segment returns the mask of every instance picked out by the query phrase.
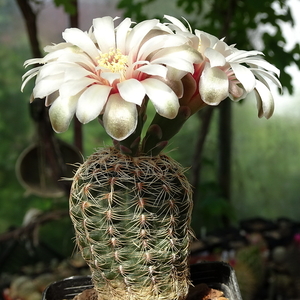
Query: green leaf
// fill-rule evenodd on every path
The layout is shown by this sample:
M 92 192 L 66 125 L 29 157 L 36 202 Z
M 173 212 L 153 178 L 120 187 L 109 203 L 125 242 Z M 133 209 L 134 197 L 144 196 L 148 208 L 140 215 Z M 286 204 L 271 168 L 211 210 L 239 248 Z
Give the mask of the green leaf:
M 76 14 L 77 10 L 76 11 L 76 6 L 74 0 L 54 0 L 54 2 L 57 7 L 59 6 L 63 6 L 66 13 L 72 15 Z

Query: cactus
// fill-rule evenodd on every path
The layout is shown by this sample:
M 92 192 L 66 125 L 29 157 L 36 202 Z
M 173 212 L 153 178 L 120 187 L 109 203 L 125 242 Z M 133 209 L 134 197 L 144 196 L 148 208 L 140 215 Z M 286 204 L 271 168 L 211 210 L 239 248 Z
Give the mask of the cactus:
M 75 227 L 77 243 L 92 272 L 92 277 L 99 299 L 185 299 L 189 288 L 188 254 L 189 244 L 192 236 L 190 226 L 192 204 L 191 188 L 184 174 L 184 169 L 175 161 L 160 153 L 191 115 L 208 105 L 217 105 L 227 97 L 235 101 L 245 98 L 250 92 L 255 92 L 260 117 L 269 118 L 273 112 L 273 99 L 264 78 L 268 78 L 280 88 L 281 84 L 274 74 L 279 75 L 277 68 L 262 60 L 258 51 L 242 51 L 209 34 L 198 30 L 193 33 L 190 26 L 171 16 L 164 16 L 170 22 L 162 23 L 156 19 L 144 21 L 138 24 L 127 18 L 115 27 L 114 22 L 118 18 L 106 17 L 93 19 L 93 25 L 87 33 L 74 28 L 64 30 L 63 37 L 65 42 L 44 48 L 47 53 L 44 58 L 26 60 L 25 66 L 40 64 L 23 75 L 22 90 L 30 79 L 37 76 L 32 98 L 46 98 L 52 128 L 57 132 L 67 131 L 74 114 L 83 125 L 98 118 L 108 135 L 113 139 L 115 148 L 101 149 L 91 156 L 80 166 L 73 179 L 70 200 L 70 214 Z M 143 138 L 148 100 L 154 105 L 156 113 Z M 248 64 L 251 70 L 245 71 L 245 67 L 239 64 Z
M 184 174 L 184 169 L 175 161 L 163 154 L 154 157 L 148 156 L 131 157 L 123 154 L 115 148 L 102 148 L 92 155 L 81 165 L 74 176 L 70 199 L 70 213 L 76 232 L 76 241 L 91 270 L 94 286 L 101 299 L 184 299 L 187 294 L 189 285 L 189 270 L 187 261 L 190 241 L 192 236 L 190 225 L 192 203 L 191 188 Z

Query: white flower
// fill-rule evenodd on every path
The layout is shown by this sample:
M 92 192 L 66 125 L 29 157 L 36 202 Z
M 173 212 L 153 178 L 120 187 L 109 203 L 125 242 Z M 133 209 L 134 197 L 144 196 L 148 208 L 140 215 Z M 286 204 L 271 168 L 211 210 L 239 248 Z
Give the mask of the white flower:
M 248 51 L 238 50 L 234 45 L 228 46 L 223 40 L 219 40 L 215 37 L 206 33 L 196 30 L 195 33 L 199 38 L 199 51 L 203 56 L 205 62 L 199 66 L 202 71 L 199 82 L 199 90 L 202 100 L 208 104 L 213 105 L 217 105 L 228 96 L 232 100 L 237 101 L 245 98 L 250 92 L 254 91 L 256 96 L 259 114 L 259 117 L 265 116 L 267 118 L 272 116 L 274 109 L 274 101 L 268 84 L 266 79 L 269 79 L 277 85 L 281 89 L 281 85 L 275 74 L 279 77 L 279 70 L 262 58 L 263 53 L 256 51 Z
M 51 105 L 49 112 L 51 122 L 55 131 L 60 132 L 67 130 L 75 113 L 80 122 L 87 123 L 103 114 L 103 124 L 108 134 L 116 140 L 123 140 L 134 132 L 137 124 L 137 105 L 141 106 L 146 95 L 153 103 L 158 113 L 164 117 L 171 119 L 176 117 L 179 107 L 178 97 L 182 96 L 176 90 L 171 88 L 175 81 L 180 83 L 180 79 L 186 74 L 194 71 L 193 63 L 199 63 L 201 59 L 199 54 L 188 45 L 189 39 L 182 35 L 176 35 L 166 26 L 162 24 L 157 20 L 148 20 L 132 26 L 133 22 L 128 18 L 124 19 L 115 29 L 112 17 L 95 18 L 89 32 L 84 32 L 76 28 L 66 29 L 63 33 L 64 42 L 56 45 L 44 47 L 47 54 L 44 58 L 27 60 L 24 65 L 43 64 L 24 74 L 22 89 L 30 79 L 36 76 L 33 98 L 46 98 L 46 105 Z
M 274 109 L 274 100 L 270 88 L 266 79 L 271 80 L 277 87 L 281 88 L 281 84 L 275 75 L 279 76 L 279 70 L 275 67 L 263 59 L 263 53 L 258 51 L 247 51 L 239 50 L 233 45 L 228 45 L 221 39 L 202 31 L 195 30 L 195 35 L 198 39 L 197 49 L 203 58 L 202 62 L 195 66 L 195 71 L 193 76 L 198 83 L 199 93 L 203 102 L 209 105 L 217 105 L 223 100 L 228 97 L 234 101 L 238 101 L 245 98 L 249 93 L 254 92 L 257 100 L 258 112 L 259 117 L 263 116 L 267 118 L 272 116 Z M 182 22 L 175 18 L 166 15 L 167 19 L 173 23 L 168 25 L 179 34 L 186 35 L 191 33 L 191 29 L 187 29 Z

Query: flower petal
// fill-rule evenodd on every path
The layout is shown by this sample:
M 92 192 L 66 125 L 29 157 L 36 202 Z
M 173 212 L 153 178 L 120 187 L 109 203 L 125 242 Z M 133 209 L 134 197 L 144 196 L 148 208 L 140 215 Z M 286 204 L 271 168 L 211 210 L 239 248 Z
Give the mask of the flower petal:
M 33 68 L 25 73 L 22 77 L 23 82 L 21 88 L 22 93 L 25 86 L 33 77 L 37 75 L 40 69 L 40 67 L 37 67 Z
M 212 68 L 218 66 L 224 66 L 226 62 L 226 60 L 224 56 L 219 52 L 213 49 L 209 48 L 207 48 L 204 53 L 204 55 L 210 62 L 210 64 Z
M 112 48 L 115 49 L 115 35 L 113 18 L 109 16 L 105 16 L 107 17 L 97 18 L 93 20 L 94 32 L 98 45 L 102 53 L 110 52 L 108 51 Z
M 223 56 L 226 52 L 226 49 L 230 48 L 229 47 L 223 40 L 224 39 L 220 40 L 214 45 L 213 49 L 223 54 Z
M 159 21 L 155 19 L 151 19 L 153 20 L 148 20 L 138 23 L 130 32 L 126 40 L 126 53 L 130 53 L 128 52 L 133 50 L 132 49 L 140 47 L 140 44 L 147 33 L 154 27 L 159 23 Z
M 61 42 L 63 43 L 49 45 L 45 46 L 43 50 L 46 52 L 50 53 L 51 52 L 57 52 L 58 50 L 62 50 L 67 48 L 71 48 L 69 47 L 74 46 L 70 43 L 69 43 Z
M 52 126 L 55 132 L 59 133 L 63 132 L 67 130 L 75 112 L 78 98 L 78 96 L 72 96 L 74 97 L 69 97 L 65 98 L 59 97 L 54 101 L 49 110 L 49 115 Z
M 146 90 L 146 93 L 153 104 L 158 114 L 169 119 L 175 118 L 178 112 L 179 107 L 179 103 L 178 98 L 172 89 L 167 85 L 161 81 L 153 78 L 149 78 L 142 81 L 142 83 Z
M 38 81 L 50 75 L 51 76 L 59 74 L 63 74 L 65 71 L 70 65 L 69 63 L 64 63 L 55 61 L 46 64 L 40 67 L 40 70 L 38 76 Z
M 74 50 L 70 51 L 58 51 L 57 56 L 56 58 L 53 58 L 54 60 L 66 63 L 75 63 L 82 67 L 86 68 L 91 71 L 94 71 L 97 64 L 97 62 L 90 57 L 87 53 L 81 52 L 83 50 L 77 51 L 75 50 L 80 48 L 76 47 L 71 48 Z M 51 53 L 46 56 L 51 55 L 55 53 Z
M 273 75 L 273 74 L 266 71 L 262 69 L 254 68 L 249 68 L 255 75 L 258 79 L 268 87 L 268 84 L 264 77 L 265 77 L 271 80 L 278 88 L 282 89 L 282 86 L 280 82 L 277 77 Z
M 184 62 L 187 62 L 191 64 L 196 64 L 200 63 L 204 60 L 203 59 L 200 53 L 187 45 L 181 45 L 181 46 L 162 48 L 158 51 L 155 54 L 151 59 L 151 63 L 160 63 L 164 64 L 163 60 L 165 59 L 163 58 L 170 58 L 174 59 L 175 62 L 177 62 L 177 69 L 183 69 L 181 65 L 183 61 Z
M 186 49 L 182 47 L 175 47 L 172 49 L 170 48 L 166 49 L 162 49 L 157 52 L 151 61 L 151 64 L 161 64 L 169 66 L 173 68 L 187 72 L 193 74 L 194 70 L 194 63 L 200 63 L 202 59 L 201 58 L 199 53 L 190 48 Z
M 179 20 L 176 18 L 169 15 L 164 15 L 164 18 L 170 21 L 171 22 L 182 31 L 184 32 L 188 32 L 188 30 L 184 24 Z
M 166 77 L 168 69 L 164 66 L 156 64 L 148 64 L 143 66 L 142 66 L 137 69 L 137 71 L 139 71 L 145 73 L 149 75 L 154 75 L 162 77 Z
M 105 111 L 103 115 L 103 124 L 106 131 L 113 139 L 120 141 L 125 139 L 133 133 L 136 128 L 137 124 L 137 119 L 138 117 L 136 105 L 132 103 L 128 102 L 121 98 L 120 94 L 112 94 L 109 98 L 105 108 Z
M 256 82 L 256 86 L 254 90 L 255 92 L 257 103 L 258 113 L 258 117 L 260 118 L 264 116 L 267 119 L 271 117 L 274 111 L 274 100 L 272 95 L 270 91 L 264 84 L 257 80 Z
M 112 85 L 115 80 L 119 80 L 121 78 L 121 74 L 119 73 L 107 72 L 103 71 L 102 70 L 101 75 L 102 78 L 107 80 L 110 85 Z
M 43 98 L 59 89 L 59 88 L 63 81 L 63 74 L 58 74 L 56 75 L 47 77 L 37 83 L 36 84 L 33 90 L 34 99 L 35 98 Z
M 231 67 L 237 79 L 243 86 L 247 93 L 251 92 L 254 88 L 255 86 L 256 80 L 252 72 L 248 68 L 236 63 L 230 63 Z
M 210 105 L 217 105 L 228 96 L 229 82 L 226 73 L 220 69 L 216 67 L 210 68 L 209 64 L 207 63 L 200 78 L 199 89 L 202 100 L 206 103 Z
M 96 79 L 84 77 L 76 80 L 72 80 L 62 83 L 59 89 L 60 95 L 61 96 L 64 98 L 66 97 L 75 95 L 83 90 L 90 85 L 94 84 Z
M 59 96 L 59 93 L 60 92 L 56 91 L 53 93 L 48 95 L 45 100 L 45 106 L 47 107 L 51 105 Z
M 139 55 L 137 59 L 139 60 L 143 60 L 147 59 L 149 55 L 153 53 L 155 54 L 157 50 L 164 49 L 168 49 L 165 51 L 170 52 L 174 49 L 176 51 L 174 47 L 181 47 L 184 45 L 187 49 L 186 45 L 188 41 L 186 37 L 181 35 L 167 34 L 164 32 L 160 32 L 156 30 L 152 30 L 146 37 L 147 38 L 152 34 L 153 36 L 143 43 L 139 50 Z
M 260 57 L 254 57 L 256 58 L 251 57 L 246 59 L 242 62 L 244 62 L 248 64 L 252 67 L 252 64 L 261 68 L 265 69 L 274 73 L 279 77 L 280 73 L 280 70 L 268 62 L 264 60 Z
M 78 119 L 81 123 L 85 124 L 91 121 L 99 116 L 102 111 L 112 87 L 101 85 L 96 84 L 89 87 L 83 92 L 79 98 L 76 111 L 76 115 Z
M 178 98 L 180 98 L 183 96 L 184 90 L 184 89 L 182 81 L 182 77 L 178 78 L 170 74 L 171 76 L 170 75 L 169 77 L 169 72 L 167 78 L 156 76 L 150 77 L 156 79 L 157 79 L 165 84 L 171 88 Z M 186 75 L 185 73 L 184 75 Z M 175 78 L 172 78 L 173 77 Z
M 88 35 L 84 32 L 77 28 L 69 28 L 64 31 L 62 35 L 65 40 L 65 41 L 77 46 L 89 55 L 92 59 L 97 59 L 95 58 L 99 56 L 99 53 L 94 43 Z
M 78 64 L 74 64 L 70 63 L 72 64 L 64 64 L 65 68 L 65 79 L 66 81 L 71 80 L 75 80 L 82 79 L 86 77 L 95 77 L 95 74 L 89 70 L 85 68 L 84 68 Z
M 256 55 L 263 55 L 263 53 L 259 51 L 253 50 L 251 51 L 239 50 L 235 48 L 233 48 L 233 50 L 231 54 L 227 56 L 227 61 L 229 62 L 233 62 L 242 63 L 247 61 L 248 57 L 252 59 L 261 61 L 263 59 L 259 56 Z
M 117 85 L 120 95 L 125 101 L 137 104 L 137 105 L 141 106 L 142 103 L 145 96 L 145 89 L 141 83 L 141 82 L 137 80 L 132 78 L 119 83 Z
M 25 69 L 26 68 L 30 65 L 37 64 L 41 64 L 43 60 L 43 58 L 32 58 L 34 59 L 29 59 L 25 61 L 23 65 L 24 65 Z
M 171 67 L 168 67 L 168 70 L 166 78 L 169 80 L 173 81 L 177 81 L 180 80 L 187 74 L 186 71 L 179 70 L 175 68 Z
M 196 28 L 195 32 L 196 36 L 200 39 L 199 50 L 202 53 L 204 53 L 205 49 L 209 48 L 207 47 L 213 48 L 213 47 L 219 40 L 218 38 L 210 34 L 203 31 L 197 30 Z
M 123 20 L 116 29 L 116 47 L 122 52 L 120 53 L 125 53 L 126 49 L 125 47 L 126 45 L 126 40 L 129 30 L 130 32 L 130 27 L 132 23 L 131 19 L 129 18 L 127 18 Z

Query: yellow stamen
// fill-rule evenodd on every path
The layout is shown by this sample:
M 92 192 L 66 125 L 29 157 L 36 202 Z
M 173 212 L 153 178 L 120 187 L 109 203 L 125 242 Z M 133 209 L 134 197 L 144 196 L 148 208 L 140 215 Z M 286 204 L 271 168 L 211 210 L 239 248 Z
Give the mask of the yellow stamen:
M 120 73 L 123 75 L 126 69 L 127 65 L 128 58 L 125 54 L 124 56 L 119 49 L 115 49 L 111 48 L 109 52 L 101 54 L 98 60 L 98 65 L 100 69 L 103 69 L 108 70 L 114 73 Z

